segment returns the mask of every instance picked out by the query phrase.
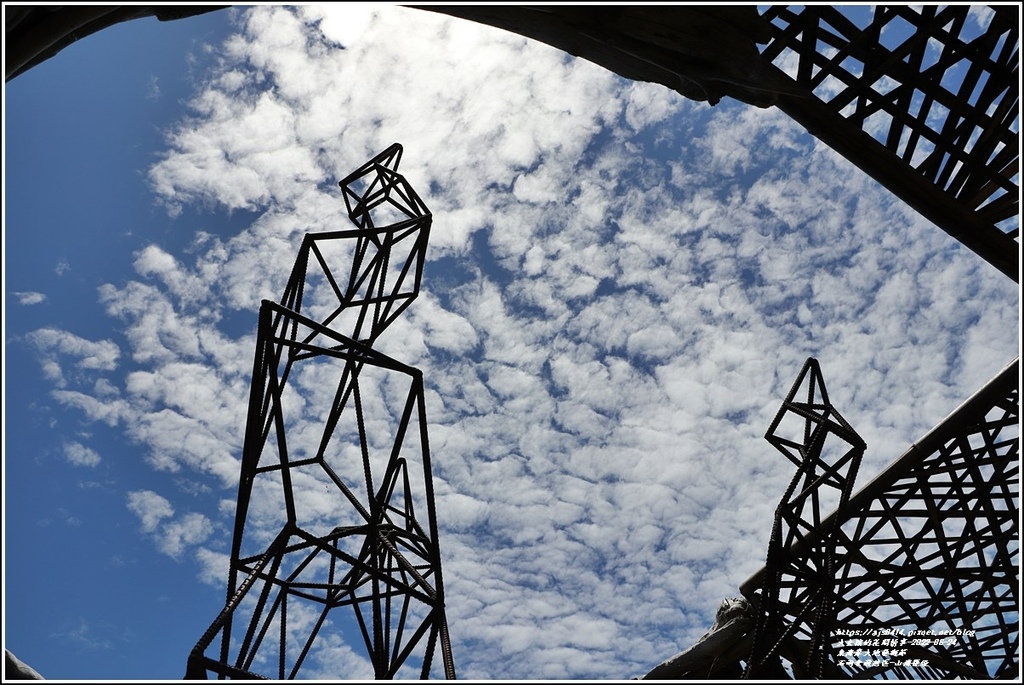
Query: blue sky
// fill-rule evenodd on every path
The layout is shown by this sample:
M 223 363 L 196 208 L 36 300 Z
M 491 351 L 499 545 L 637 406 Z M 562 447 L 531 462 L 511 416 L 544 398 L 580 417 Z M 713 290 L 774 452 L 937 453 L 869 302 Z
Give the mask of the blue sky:
M 222 11 L 178 22 L 135 21 L 83 40 L 5 86 L 4 315 L 4 645 L 50 679 L 175 679 L 183 675 L 186 655 L 222 606 L 258 303 L 279 298 L 304 232 L 348 228 L 337 180 L 394 141 L 406 146 L 401 170 L 435 215 L 420 298 L 380 339 L 381 350 L 424 371 L 448 612 L 457 670 L 464 678 L 631 678 L 691 644 L 706 630 L 719 603 L 763 563 L 772 514 L 793 470 L 761 437 L 807 356 L 818 357 L 833 403 L 869 444 L 860 472 L 862 484 L 1015 357 L 1019 344 L 1018 287 L 777 112 L 726 100 L 712 108 L 651 84 L 628 82 L 598 67 L 501 31 L 411 9 L 346 5 Z M 333 640 L 314 656 L 307 676 L 367 675 L 359 652 Z

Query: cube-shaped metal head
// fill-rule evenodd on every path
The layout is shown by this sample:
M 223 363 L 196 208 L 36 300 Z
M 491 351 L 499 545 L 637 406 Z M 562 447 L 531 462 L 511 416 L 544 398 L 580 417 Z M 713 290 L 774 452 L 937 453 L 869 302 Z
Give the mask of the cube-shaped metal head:
M 397 170 L 403 150 L 401 144 L 395 143 L 340 181 L 350 219 L 359 227 L 366 229 L 387 227 L 430 216 L 429 211 L 414 190 Z
M 338 231 L 307 234 L 281 301 L 282 305 L 356 341 L 370 344 L 408 307 L 419 292 L 432 216 L 420 198 L 397 169 L 403 148 L 396 142 L 340 182 L 349 216 L 356 227 Z
M 764 437 L 801 470 L 824 474 L 824 483 L 841 490 L 845 477 L 842 471 L 856 468 L 854 456 L 864 452 L 865 442 L 830 402 L 820 367 L 816 359 L 808 358 L 791 390 Z

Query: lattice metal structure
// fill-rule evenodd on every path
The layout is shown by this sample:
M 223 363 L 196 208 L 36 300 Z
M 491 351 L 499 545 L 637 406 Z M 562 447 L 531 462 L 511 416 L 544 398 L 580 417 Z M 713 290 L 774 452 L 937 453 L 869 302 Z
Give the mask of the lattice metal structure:
M 681 4 L 673 6 L 604 5 L 600 6 L 427 5 L 422 8 L 480 22 L 528 36 L 607 68 L 627 78 L 660 83 L 689 98 L 716 103 L 725 95 L 759 107 L 776 106 L 927 218 L 1015 281 L 1019 280 L 1019 137 L 1019 5 L 886 6 L 769 5 L 760 16 L 754 6 Z
M 786 555 L 772 554 L 776 541 L 770 542 L 768 563 L 740 587 L 743 597 L 724 601 L 715 625 L 696 645 L 656 666 L 643 679 L 679 679 L 736 678 L 741 668 L 759 679 L 1005 679 L 1019 676 L 1019 358 L 1007 367 L 887 468 L 819 522 L 792 540 Z M 788 594 L 774 595 L 792 562 L 811 573 L 788 573 Z M 831 609 L 819 621 L 823 583 L 829 584 Z M 823 549 L 833 552 L 831 572 L 815 574 L 814 569 L 828 570 L 821 562 Z M 805 445 L 811 442 L 797 438 L 788 442 Z
M 1019 199 L 1019 6 L 926 5 L 913 7 L 895 5 L 854 8 L 823 5 L 791 6 L 768 6 L 762 16 L 772 22 L 773 36 L 761 56 L 780 70 L 772 78 L 789 80 L 801 92 L 780 94 L 777 106 L 861 168 L 942 229 L 962 242 L 1005 274 L 1018 281 Z
M 776 511 L 768 550 L 758 618 L 746 672 L 747 677 L 762 678 L 778 672 L 777 661 L 783 640 L 802 633 L 807 639 L 806 655 L 796 662 L 796 670 L 806 677 L 821 678 L 825 662 L 831 657 L 830 637 L 834 612 L 836 558 L 835 517 L 829 526 L 823 522 L 823 515 L 833 508 L 841 519 L 845 512 L 866 444 L 830 402 L 818 361 L 809 357 L 767 432 L 766 439 L 798 468 Z M 788 607 L 798 607 L 796 615 L 788 620 L 783 620 Z
M 226 605 L 189 655 L 186 677 L 296 678 L 312 653 L 362 640 L 376 678 L 456 677 L 446 619 L 421 372 L 375 350 L 372 344 L 418 294 L 432 214 L 397 170 L 403 149 L 396 143 L 340 182 L 350 217 L 357 229 L 306 235 L 280 304 L 264 300 L 261 308 L 245 437 Z M 221 644 L 213 657 L 206 653 L 219 635 Z M 320 673 L 321 677 L 352 677 L 345 673 Z
M 780 632 L 797 625 L 778 650 L 797 675 L 810 647 L 817 642 L 829 659 L 819 677 L 843 677 L 901 679 L 1002 678 L 1018 676 L 1019 626 L 1019 359 L 1014 362 L 854 496 L 844 508 L 821 521 L 820 531 L 836 530 L 833 624 L 827 633 L 800 627 L 807 602 L 785 604 L 776 619 Z M 886 660 L 842 653 L 852 636 L 882 640 L 885 647 L 906 650 L 906 655 Z M 770 562 L 740 588 L 745 597 L 757 603 L 766 578 L 777 572 Z M 799 542 L 790 549 L 799 554 Z

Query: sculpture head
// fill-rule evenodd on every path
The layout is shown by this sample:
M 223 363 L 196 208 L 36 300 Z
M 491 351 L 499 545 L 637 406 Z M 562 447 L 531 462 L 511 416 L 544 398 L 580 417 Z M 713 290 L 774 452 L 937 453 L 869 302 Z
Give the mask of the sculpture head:
M 418 294 L 432 217 L 426 206 L 397 169 L 403 148 L 396 142 L 340 182 L 349 217 L 357 228 L 306 235 L 281 304 L 361 343 L 369 345 L 399 316 Z

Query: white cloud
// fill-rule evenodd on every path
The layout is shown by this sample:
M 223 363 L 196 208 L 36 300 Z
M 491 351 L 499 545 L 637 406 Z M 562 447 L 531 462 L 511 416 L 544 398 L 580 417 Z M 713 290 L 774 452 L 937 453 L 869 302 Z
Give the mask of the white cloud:
M 146 99 L 154 101 L 159 100 L 161 93 L 158 76 L 150 75 L 149 82 L 145 94 Z
M 151 245 L 145 248 L 136 255 L 135 269 L 143 277 L 155 276 L 163 282 L 171 294 L 183 302 L 189 303 L 202 300 L 209 286 L 199 276 L 191 274 L 180 268 L 175 258 L 157 246 Z
M 309 6 L 307 16 L 313 21 L 319 21 L 319 29 L 327 40 L 332 41 L 344 47 L 349 47 L 356 44 L 368 30 L 377 12 L 372 3 L 347 3 L 340 7 L 333 7 L 328 10 L 317 5 Z
M 66 387 L 69 381 L 68 374 L 71 373 L 71 380 L 79 380 L 97 373 L 116 370 L 120 356 L 120 348 L 111 340 L 91 341 L 66 331 L 48 327 L 31 332 L 26 337 L 29 343 L 33 345 L 37 352 L 44 376 L 59 388 Z M 69 372 L 68 363 L 73 367 Z
M 664 120 L 680 109 L 687 106 L 685 100 L 678 94 L 665 88 L 654 88 L 645 87 L 630 89 L 627 99 L 627 106 L 625 112 L 625 120 L 634 131 L 638 131 Z
M 74 442 L 64 444 L 64 452 L 65 456 L 70 463 L 77 466 L 81 466 L 96 467 L 101 461 L 101 457 L 96 451 L 80 443 Z
M 149 534 L 153 539 L 159 551 L 175 559 L 179 559 L 186 550 L 207 540 L 214 531 L 213 523 L 205 516 L 196 512 L 189 512 L 174 519 L 175 511 L 170 501 L 164 497 L 150 490 L 137 490 L 128 493 L 127 508 L 139 517 L 143 532 Z M 209 575 L 210 569 L 223 570 L 216 554 L 202 548 L 197 551 L 197 559 L 205 570 L 199 576 Z
M 83 648 L 93 651 L 114 649 L 114 643 L 101 635 L 105 632 L 106 625 L 98 630 L 83 618 L 79 617 L 76 625 L 69 627 L 63 627 L 55 632 L 55 636 L 62 638 L 79 648 Z
M 73 359 L 76 367 L 83 370 L 112 371 L 117 368 L 117 363 L 120 356 L 120 350 L 116 343 L 109 340 L 94 342 L 65 331 L 53 328 L 41 328 L 29 334 L 28 339 L 39 351 L 46 376 L 60 386 L 64 385 L 64 373 L 56 358 L 61 355 Z
M 968 12 L 968 17 L 976 24 L 978 28 L 985 28 L 989 26 L 994 12 L 992 8 L 985 6 L 975 6 L 973 4 Z
M 468 353 L 479 344 L 479 337 L 470 322 L 464 317 L 444 309 L 432 294 L 423 292 L 410 313 L 410 317 L 424 329 L 424 343 L 457 355 Z
M 126 406 L 121 400 L 112 400 L 108 397 L 96 397 L 90 394 L 77 391 L 56 390 L 51 394 L 61 404 L 79 409 L 92 421 L 102 421 L 108 425 L 115 426 L 124 415 Z
M 162 525 L 157 545 L 162 552 L 178 560 L 188 547 L 204 542 L 213 532 L 212 523 L 202 514 L 193 512 L 184 515 L 178 519 Z
M 233 238 L 199 235 L 188 258 L 152 244 L 134 258 L 139 279 L 101 288 L 101 302 L 123 327 L 131 362 L 118 387 L 72 383 L 56 397 L 95 420 L 121 424 L 156 469 L 187 477 L 213 476 L 223 489 L 208 495 L 210 512 L 236 486 L 254 337 L 230 338 L 219 323 L 230 308 L 254 312 L 261 298 L 279 298 L 303 232 L 348 227 L 334 181 L 394 140 L 407 144 L 401 170 L 435 213 L 428 258 L 454 268 L 440 288 L 425 280 L 420 298 L 380 341 L 382 350 L 424 370 L 449 616 L 460 675 L 471 678 L 604 678 L 638 676 L 704 633 L 719 603 L 762 564 L 772 513 L 793 471 L 761 437 L 807 356 L 820 358 L 833 402 L 870 445 L 862 473 L 874 474 L 1014 356 L 1019 330 L 1016 289 L 779 113 L 723 102 L 710 112 L 651 84 L 628 84 L 606 71 L 505 33 L 409 8 L 254 7 L 193 103 L 195 117 L 176 126 L 150 181 L 172 210 L 191 204 L 267 210 Z M 179 559 L 192 549 L 204 583 L 222 576 L 232 507 L 222 507 L 215 522 L 195 512 L 175 518 L 172 502 L 150 491 L 134 491 L 128 503 L 162 552 Z M 47 328 L 36 337 L 58 381 L 65 358 L 89 370 L 112 370 L 116 347 Z M 298 451 L 315 439 L 321 401 L 335 390 L 328 376 L 295 374 L 305 400 L 289 406 L 290 434 Z M 281 520 L 279 485 L 266 478 L 252 499 L 252 545 L 264 544 Z M 305 517 L 324 526 L 343 513 L 314 473 L 295 479 Z M 397 382 L 366 401 L 368 422 L 378 441 L 395 419 L 384 400 L 397 395 Z M 317 669 L 331 664 L 366 665 L 347 645 L 326 642 Z
M 152 491 L 146 490 L 128 492 L 128 508 L 139 517 L 144 532 L 152 533 L 164 519 L 173 516 L 174 510 L 170 502 L 165 498 Z
M 43 303 L 46 299 L 46 294 L 35 292 L 15 292 L 11 294 L 17 296 L 19 304 L 28 306 Z
M 224 584 L 230 569 L 230 555 L 203 547 L 199 547 L 194 552 L 194 557 L 200 568 L 198 578 L 204 583 L 213 587 L 219 588 Z M 234 505 L 232 501 L 232 514 Z

